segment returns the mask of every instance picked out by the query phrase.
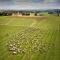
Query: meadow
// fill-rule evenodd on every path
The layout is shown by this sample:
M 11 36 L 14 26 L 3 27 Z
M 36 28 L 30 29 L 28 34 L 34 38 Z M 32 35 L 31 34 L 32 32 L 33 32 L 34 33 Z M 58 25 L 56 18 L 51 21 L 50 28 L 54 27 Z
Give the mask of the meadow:
M 33 17 L 26 17 L 10 16 L 0 16 L 0 60 L 60 60 L 60 17 L 51 15 L 45 15 L 47 16 Z

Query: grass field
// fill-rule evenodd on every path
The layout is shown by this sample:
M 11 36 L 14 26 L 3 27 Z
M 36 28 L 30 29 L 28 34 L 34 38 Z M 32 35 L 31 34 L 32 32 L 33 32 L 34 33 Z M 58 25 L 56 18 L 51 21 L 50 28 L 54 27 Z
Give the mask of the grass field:
M 35 17 L 25 17 L 9 16 L 0 16 L 0 60 L 60 60 L 60 17 L 56 16 L 48 15 L 49 16 Z

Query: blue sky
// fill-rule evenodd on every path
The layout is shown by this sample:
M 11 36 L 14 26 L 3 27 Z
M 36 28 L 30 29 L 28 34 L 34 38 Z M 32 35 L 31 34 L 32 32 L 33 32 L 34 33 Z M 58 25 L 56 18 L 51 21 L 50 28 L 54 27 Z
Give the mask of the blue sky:
M 58 8 L 59 10 L 60 8 L 60 0 L 0 0 L 0 9 L 19 9 L 17 10 L 22 9 L 54 9 L 52 8 L 56 9 Z

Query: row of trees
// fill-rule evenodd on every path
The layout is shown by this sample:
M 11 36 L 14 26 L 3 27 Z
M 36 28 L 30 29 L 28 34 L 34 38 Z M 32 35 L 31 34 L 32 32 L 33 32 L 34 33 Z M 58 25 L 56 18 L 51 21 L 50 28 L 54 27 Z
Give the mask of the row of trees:
M 13 13 L 4 12 L 0 12 L 0 16 L 11 16 L 12 14 Z
M 49 11 L 48 14 L 56 14 L 58 17 L 60 14 L 60 10 L 55 10 L 57 11 Z
M 17 14 L 18 12 L 22 14 L 22 17 L 23 15 L 30 15 L 30 11 L 21 11 L 21 12 L 20 11 L 3 11 L 3 12 L 0 11 L 0 16 L 11 16 L 14 13 L 14 14 Z M 56 14 L 58 16 L 60 15 L 60 10 L 49 10 L 45 12 L 48 12 L 48 14 Z M 33 13 L 35 13 L 35 16 L 37 16 L 37 14 L 42 12 L 37 12 L 37 11 L 34 12 Z M 44 12 L 44 11 L 43 11 Z M 31 13 L 32 13 L 32 12 Z

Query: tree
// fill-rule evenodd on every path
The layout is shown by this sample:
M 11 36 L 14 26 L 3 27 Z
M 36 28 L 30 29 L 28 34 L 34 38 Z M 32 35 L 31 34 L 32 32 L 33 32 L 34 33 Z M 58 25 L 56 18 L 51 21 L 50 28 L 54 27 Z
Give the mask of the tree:
M 56 12 L 58 17 L 60 12 L 58 9 Z

